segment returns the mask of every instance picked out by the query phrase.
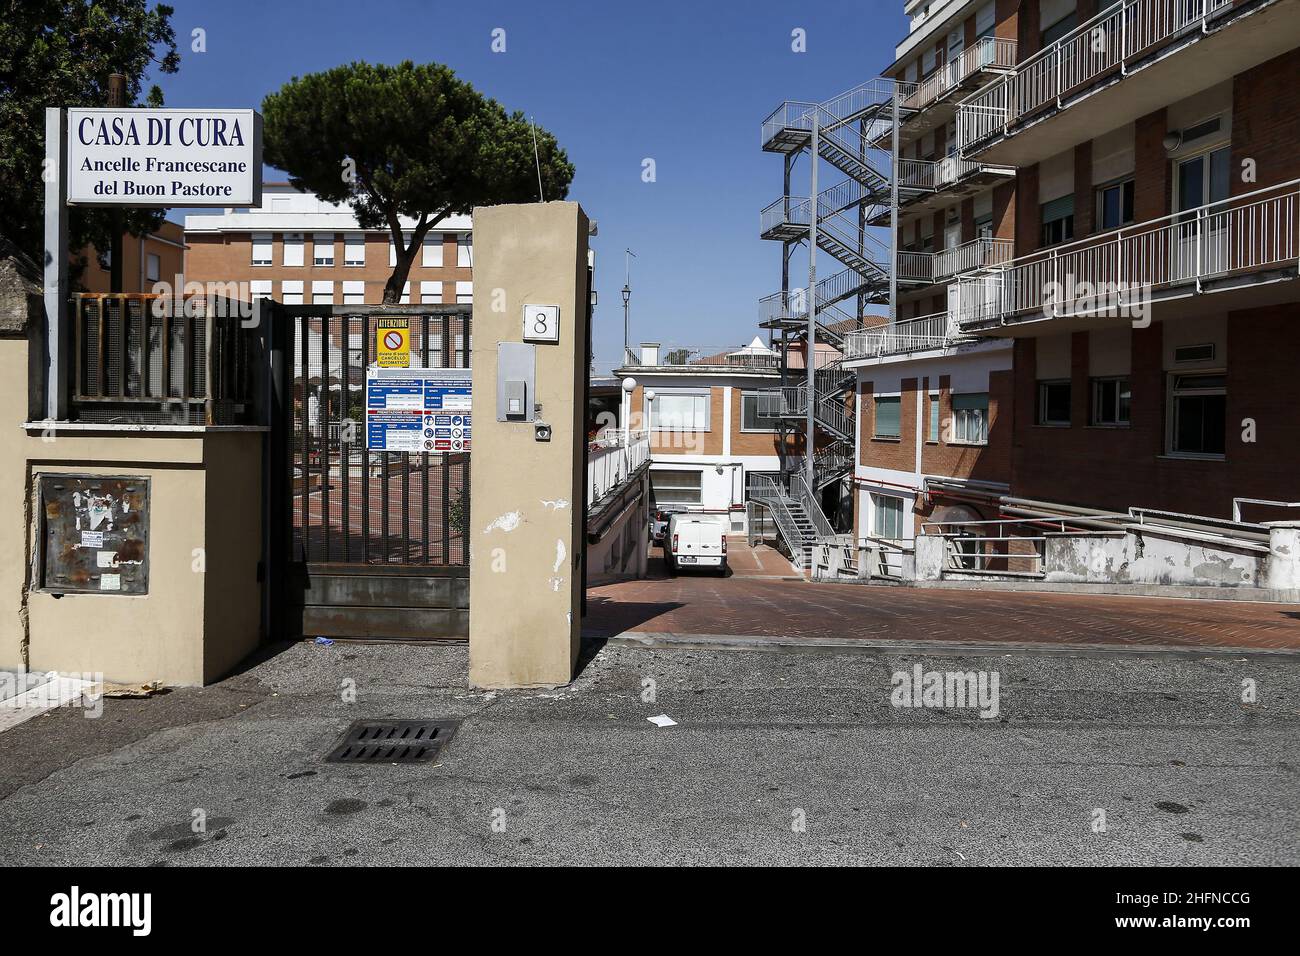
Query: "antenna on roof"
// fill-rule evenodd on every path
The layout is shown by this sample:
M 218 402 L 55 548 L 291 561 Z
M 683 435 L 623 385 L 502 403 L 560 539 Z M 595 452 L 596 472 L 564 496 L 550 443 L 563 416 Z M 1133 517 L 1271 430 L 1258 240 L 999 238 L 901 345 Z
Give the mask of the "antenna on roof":
M 542 179 L 535 123 L 534 119 L 530 115 L 530 124 L 532 128 L 532 133 L 539 190 L 539 202 L 545 202 L 544 197 L 544 192 L 542 184 Z

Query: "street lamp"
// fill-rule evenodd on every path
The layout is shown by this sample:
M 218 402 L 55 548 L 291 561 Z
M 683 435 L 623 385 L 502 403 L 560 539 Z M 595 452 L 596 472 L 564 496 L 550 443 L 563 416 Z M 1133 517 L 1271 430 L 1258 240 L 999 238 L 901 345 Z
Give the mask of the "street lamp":
M 621 291 L 624 308 L 624 361 L 626 361 L 629 350 L 629 306 L 631 294 L 630 281 L 630 259 L 636 255 L 630 249 L 625 249 L 625 284 Z
M 630 430 L 631 396 L 636 386 L 635 378 L 627 377 L 621 382 L 622 394 L 620 409 L 621 443 L 623 450 L 623 456 L 625 464 L 631 464 L 628 450 L 628 438 Z
M 621 291 L 624 313 L 624 362 L 629 351 L 629 306 L 631 294 L 630 286 L 625 285 Z

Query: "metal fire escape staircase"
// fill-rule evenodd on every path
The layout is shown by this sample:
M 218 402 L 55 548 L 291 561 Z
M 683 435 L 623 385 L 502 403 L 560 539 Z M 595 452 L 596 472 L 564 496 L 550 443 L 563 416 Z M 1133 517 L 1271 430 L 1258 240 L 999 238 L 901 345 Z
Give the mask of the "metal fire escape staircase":
M 755 491 L 754 499 L 767 506 L 791 554 L 806 565 L 814 542 L 836 534 L 818 502 L 821 490 L 852 472 L 855 446 L 854 373 L 843 367 L 841 353 L 847 333 L 864 327 L 863 314 L 866 304 L 891 304 L 896 286 L 892 243 L 882 241 L 868 222 L 896 223 L 901 183 L 895 183 L 892 149 L 900 116 L 906 114 L 892 80 L 875 79 L 821 104 L 788 100 L 762 122 L 762 149 L 785 155 L 785 195 L 761 211 L 760 237 L 784 244 L 783 290 L 760 299 L 760 323 L 779 339 L 782 356 L 782 384 L 760 397 L 760 413 L 779 420 L 782 475 Z M 824 250 L 845 268 L 813 283 L 812 291 L 789 287 L 789 256 L 795 246 L 815 241 L 810 253 L 815 264 L 817 250 Z M 801 154 L 812 164 L 824 161 L 848 177 L 808 199 L 789 195 L 791 168 Z M 810 476 L 803 456 L 787 461 L 788 436 L 803 433 L 810 399 L 818 436 L 831 439 L 815 446 Z M 791 368 L 790 352 L 801 354 L 801 367 Z M 814 312 L 813 342 L 809 342 L 809 310 Z M 815 368 L 811 384 L 807 379 L 808 362 Z M 829 345 L 833 351 L 819 351 L 818 343 Z

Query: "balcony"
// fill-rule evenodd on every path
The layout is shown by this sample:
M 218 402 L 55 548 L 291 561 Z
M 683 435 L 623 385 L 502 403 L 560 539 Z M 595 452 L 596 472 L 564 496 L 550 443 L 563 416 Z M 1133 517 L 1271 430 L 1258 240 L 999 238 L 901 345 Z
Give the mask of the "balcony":
M 1014 177 L 1016 170 L 1012 167 L 972 161 L 953 155 L 936 161 L 912 159 L 900 159 L 897 166 L 900 192 L 899 202 L 904 215 L 913 216 L 951 206 L 964 198 L 983 192 L 1002 181 Z M 870 206 L 868 210 L 868 221 L 871 225 L 889 226 L 889 209 Z
M 898 270 L 900 279 L 914 282 L 937 283 L 961 274 L 1004 264 L 1009 261 L 1014 250 L 1014 241 L 987 237 L 982 237 L 941 252 L 933 253 L 903 251 L 899 253 Z
M 914 352 L 948 348 L 971 339 L 962 334 L 953 316 L 947 312 L 935 314 L 901 321 L 873 329 L 850 334 L 845 340 L 844 358 L 846 362 Z
M 990 75 L 1012 71 L 1016 64 L 1017 44 L 1014 40 L 991 37 L 983 37 L 973 46 L 965 51 L 955 60 L 944 65 L 929 77 L 919 83 L 911 93 L 903 98 L 902 106 L 919 112 L 949 99 L 954 93 L 979 87 Z
M 1237 289 L 1255 289 L 1278 280 L 1296 279 L 1300 265 L 1300 179 L 1295 181 L 1017 258 L 1001 266 L 959 279 L 959 322 L 963 332 L 992 331 L 1012 323 L 1079 317 L 1137 316 L 1134 308 L 1164 300 Z
M 959 103 L 957 114 L 958 149 L 964 158 L 1020 166 L 1033 165 L 1097 133 L 1111 130 L 1225 80 L 1300 45 L 1300 0 L 1121 0 L 1019 65 L 1014 71 Z M 1067 123 L 1051 121 L 1068 109 L 1073 118 Z M 1140 82 L 1122 82 L 1140 74 Z

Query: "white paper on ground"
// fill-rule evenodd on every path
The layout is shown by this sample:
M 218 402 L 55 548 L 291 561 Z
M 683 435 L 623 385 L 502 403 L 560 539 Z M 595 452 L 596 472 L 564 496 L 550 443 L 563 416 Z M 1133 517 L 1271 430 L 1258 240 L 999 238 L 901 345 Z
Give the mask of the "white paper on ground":
M 658 727 L 662 728 L 677 725 L 677 722 L 664 714 L 646 718 Z

